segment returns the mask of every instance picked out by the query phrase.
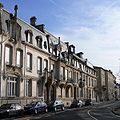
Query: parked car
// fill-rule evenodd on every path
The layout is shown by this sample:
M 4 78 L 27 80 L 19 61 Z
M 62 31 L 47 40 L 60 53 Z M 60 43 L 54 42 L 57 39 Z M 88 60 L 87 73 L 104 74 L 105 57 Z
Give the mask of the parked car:
M 1 105 L 0 110 L 0 117 L 9 117 L 10 116 L 23 114 L 23 110 L 21 105 L 18 103 L 7 103 L 9 104 L 5 104 Z
M 30 103 L 25 106 L 24 109 L 26 113 L 32 113 L 36 114 L 40 112 L 48 112 L 47 105 L 45 102 L 41 101 L 34 101 Z
M 62 100 L 53 100 L 55 101 L 48 102 L 47 106 L 48 104 L 48 110 L 51 111 L 55 111 L 56 112 L 58 110 L 64 110 L 64 104 Z
M 92 103 L 91 99 L 86 99 L 85 101 L 85 105 L 92 105 Z
M 80 100 L 74 99 L 70 106 L 70 108 L 78 108 L 83 106 L 83 102 Z

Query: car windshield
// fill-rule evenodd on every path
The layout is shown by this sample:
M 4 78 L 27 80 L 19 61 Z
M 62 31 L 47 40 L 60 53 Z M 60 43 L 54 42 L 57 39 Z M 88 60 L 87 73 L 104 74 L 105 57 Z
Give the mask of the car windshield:
M 11 107 L 11 104 L 3 104 L 3 106 L 2 104 L 0 108 L 3 109 L 7 109 Z
M 49 105 L 53 105 L 55 101 L 51 101 L 47 104 Z

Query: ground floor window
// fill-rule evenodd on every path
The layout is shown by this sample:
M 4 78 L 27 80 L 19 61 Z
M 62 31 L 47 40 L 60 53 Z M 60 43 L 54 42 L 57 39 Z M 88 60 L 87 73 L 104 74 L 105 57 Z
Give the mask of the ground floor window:
M 44 88 L 43 84 L 44 86 L 43 80 L 39 80 L 37 83 L 37 95 L 40 97 L 44 96 L 43 95 L 43 86 Z
M 13 96 L 17 96 L 18 94 L 18 88 L 19 90 L 18 85 L 18 78 L 14 77 L 8 77 L 7 82 L 7 95 L 12 97 Z
M 30 79 L 31 80 L 26 80 L 26 96 L 31 97 L 32 95 L 32 80 Z

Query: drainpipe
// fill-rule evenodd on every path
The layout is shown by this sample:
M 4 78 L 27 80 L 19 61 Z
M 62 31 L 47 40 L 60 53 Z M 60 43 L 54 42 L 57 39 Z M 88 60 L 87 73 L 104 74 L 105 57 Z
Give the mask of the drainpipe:
M 24 95 L 25 103 L 27 104 L 26 91 L 26 45 L 25 41 L 22 41 L 22 43 L 24 46 L 24 55 L 23 62 L 24 66 L 23 64 L 24 68 L 23 70 L 24 70 L 23 74 L 24 86 Z

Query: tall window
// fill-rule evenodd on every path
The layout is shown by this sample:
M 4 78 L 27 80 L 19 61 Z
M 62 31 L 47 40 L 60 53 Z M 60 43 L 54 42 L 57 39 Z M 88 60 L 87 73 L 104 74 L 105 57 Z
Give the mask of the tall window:
M 38 73 L 42 72 L 42 58 L 38 57 L 37 60 L 37 71 Z
M 7 92 L 8 96 L 16 96 L 17 94 L 17 88 L 18 90 L 17 85 L 17 78 L 13 77 L 8 77 L 8 81 L 6 82 L 8 82 L 7 87 Z
M 41 36 L 36 36 L 37 47 L 38 46 L 40 48 L 42 48 L 42 41 L 43 41 Z
M 78 74 L 77 72 L 76 79 L 76 83 L 78 80 Z
M 17 50 L 16 60 L 16 64 L 18 67 L 22 67 L 23 63 L 23 51 L 21 50 Z
M 11 65 L 12 63 L 12 47 L 10 46 L 6 46 L 5 49 L 5 61 L 7 65 Z
M 68 70 L 66 68 L 65 73 L 65 79 L 67 82 L 68 78 Z
M 32 80 L 27 80 L 26 83 L 26 96 L 31 97 L 32 95 Z
M 64 79 L 65 81 L 65 67 L 63 67 L 61 66 L 60 70 L 61 68 L 60 73 L 61 80 L 63 80 Z
M 72 79 L 72 71 L 70 71 L 69 76 L 70 79 Z
M 32 54 L 28 53 L 27 54 L 27 70 L 32 70 Z
M 44 70 L 45 68 L 48 69 L 48 60 L 44 59 Z
M 54 70 L 54 64 L 51 64 L 51 70 Z

